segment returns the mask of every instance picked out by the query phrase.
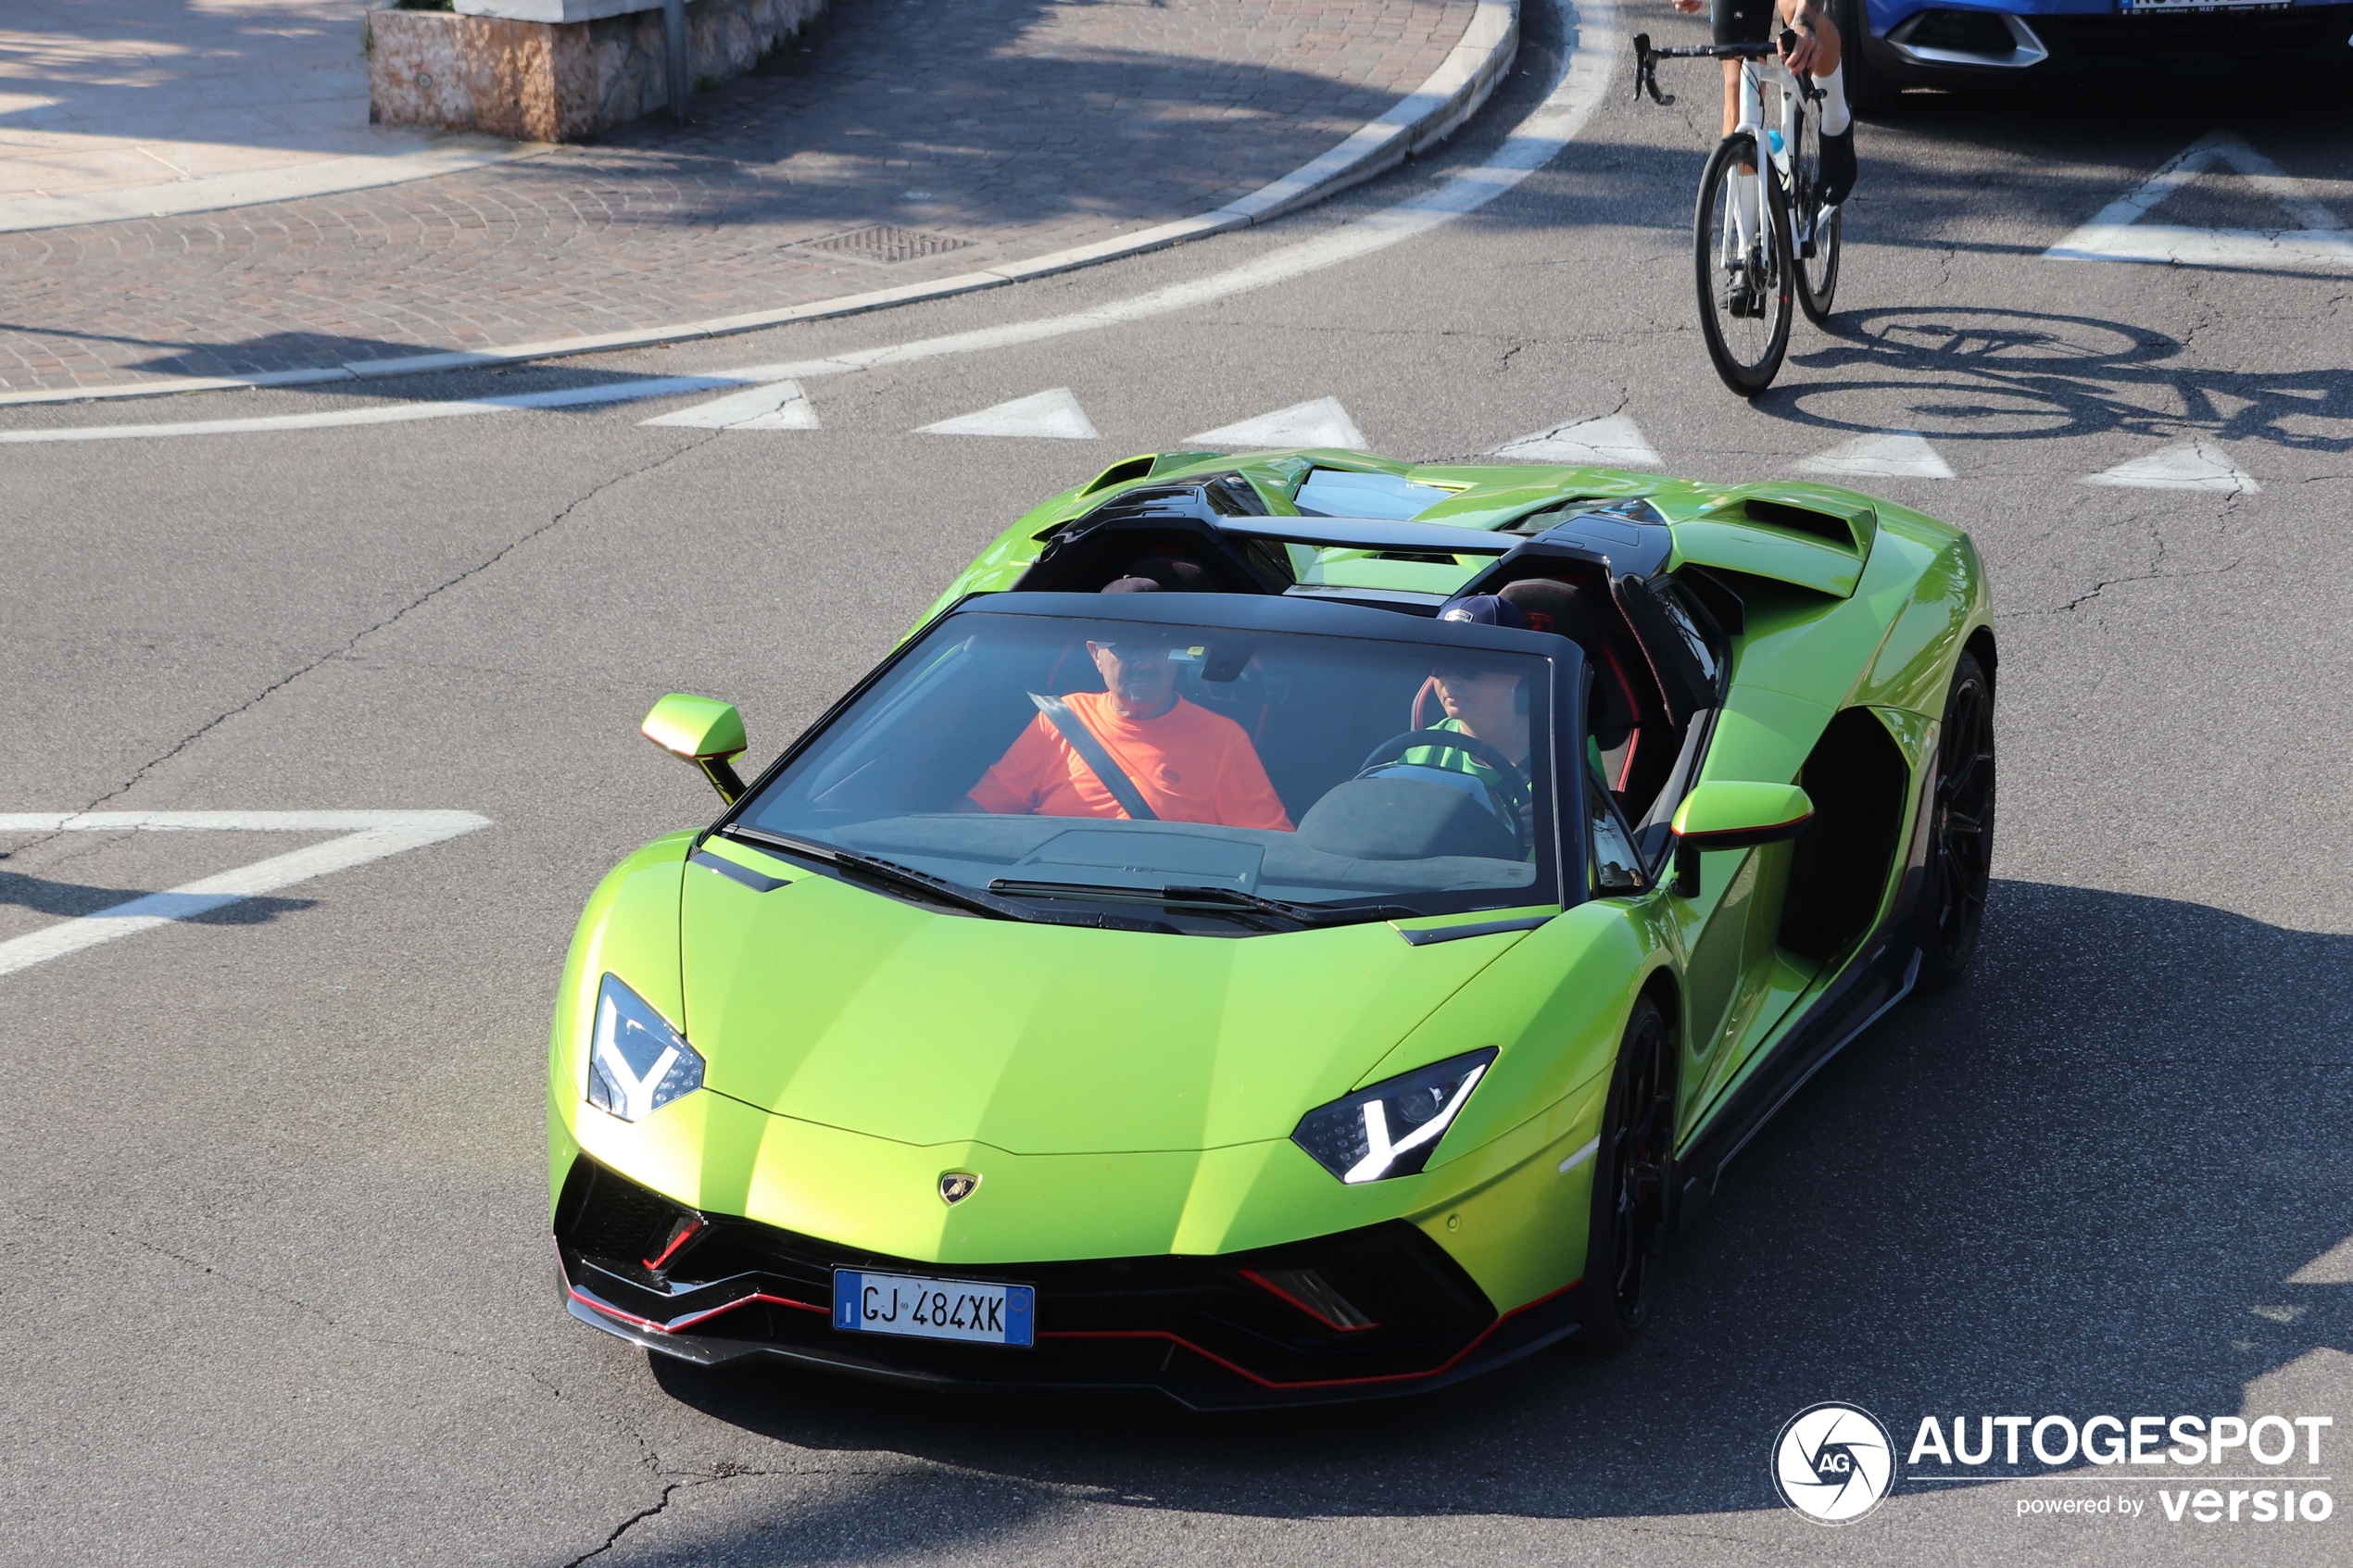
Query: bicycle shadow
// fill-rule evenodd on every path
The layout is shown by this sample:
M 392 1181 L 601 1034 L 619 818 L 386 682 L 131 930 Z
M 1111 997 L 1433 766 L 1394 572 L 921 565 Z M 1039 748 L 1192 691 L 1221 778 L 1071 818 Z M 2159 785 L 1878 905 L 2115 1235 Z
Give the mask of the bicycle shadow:
M 2183 341 L 2146 327 L 2089 316 L 1974 306 L 1948 305 L 1843 311 L 1820 330 L 1831 341 L 1788 358 L 1819 379 L 1782 383 L 1754 401 L 1759 411 L 1819 428 L 1859 432 L 1889 428 L 1891 393 L 1919 433 L 1937 439 L 2003 443 L 2115 432 L 2151 437 L 2203 436 L 2333 454 L 2353 450 L 2353 377 L 2341 369 L 2290 370 L 2238 370 L 2187 362 Z M 1870 418 L 1845 419 L 1829 406 L 1859 393 L 1872 395 Z

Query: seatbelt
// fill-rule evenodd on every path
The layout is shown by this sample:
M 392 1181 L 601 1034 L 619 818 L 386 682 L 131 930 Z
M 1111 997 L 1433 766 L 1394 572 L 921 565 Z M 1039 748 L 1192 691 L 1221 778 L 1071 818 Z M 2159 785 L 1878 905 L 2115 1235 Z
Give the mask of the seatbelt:
M 1077 754 L 1131 819 L 1143 822 L 1159 820 L 1131 779 L 1120 767 L 1078 714 L 1061 697 L 1029 693 L 1030 700 Z

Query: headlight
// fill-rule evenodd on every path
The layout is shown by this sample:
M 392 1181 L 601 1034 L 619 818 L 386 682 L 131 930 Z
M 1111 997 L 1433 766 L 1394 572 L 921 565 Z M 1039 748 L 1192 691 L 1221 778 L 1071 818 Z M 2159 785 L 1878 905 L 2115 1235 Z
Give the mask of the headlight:
M 1353 1185 L 1422 1172 L 1442 1133 L 1456 1116 L 1498 1051 L 1489 1047 L 1381 1083 L 1306 1114 L 1292 1135 L 1293 1141 L 1341 1181 Z
M 660 1013 L 610 972 L 600 985 L 589 1059 L 585 1096 L 589 1105 L 633 1123 L 702 1085 L 704 1060 Z

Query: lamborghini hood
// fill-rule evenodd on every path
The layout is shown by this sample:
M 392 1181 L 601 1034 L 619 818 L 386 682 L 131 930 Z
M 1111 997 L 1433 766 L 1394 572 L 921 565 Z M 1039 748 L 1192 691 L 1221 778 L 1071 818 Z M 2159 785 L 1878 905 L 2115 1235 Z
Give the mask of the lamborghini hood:
M 686 1034 L 706 1059 L 708 1088 L 780 1115 L 913 1145 L 978 1142 L 1020 1155 L 1195 1150 L 1289 1136 L 1303 1111 L 1343 1094 L 1436 1007 L 1518 939 L 1499 935 L 1413 947 L 1387 922 L 1235 938 L 1102 931 L 937 913 L 814 873 L 766 893 L 689 865 L 680 911 Z

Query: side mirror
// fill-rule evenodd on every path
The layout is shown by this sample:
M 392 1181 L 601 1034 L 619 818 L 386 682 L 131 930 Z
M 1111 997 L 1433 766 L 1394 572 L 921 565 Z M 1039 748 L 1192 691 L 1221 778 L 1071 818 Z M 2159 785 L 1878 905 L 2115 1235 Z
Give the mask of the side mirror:
M 735 706 L 709 698 L 673 692 L 656 703 L 640 727 L 643 734 L 663 750 L 697 765 L 729 806 L 743 795 L 745 787 L 731 761 L 748 746 L 742 720 Z
M 1744 848 L 1794 839 L 1809 826 L 1813 811 L 1809 797 L 1798 785 L 1718 781 L 1700 784 L 1684 798 L 1671 822 L 1677 843 L 1673 892 L 1680 897 L 1695 897 L 1700 890 L 1700 853 L 1708 850 Z

